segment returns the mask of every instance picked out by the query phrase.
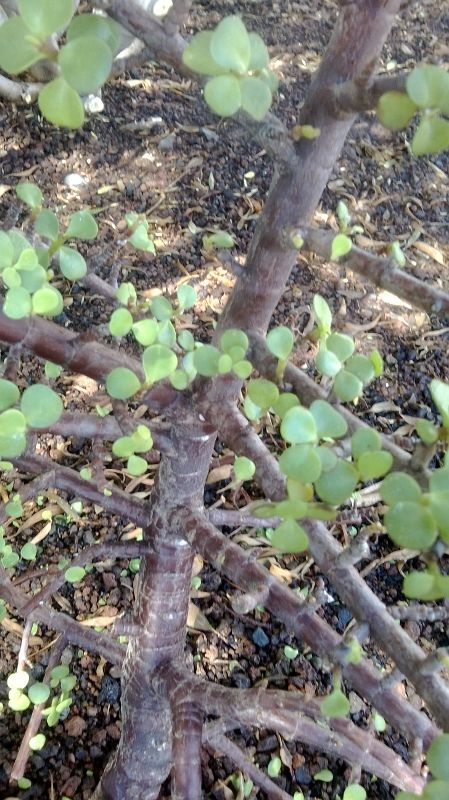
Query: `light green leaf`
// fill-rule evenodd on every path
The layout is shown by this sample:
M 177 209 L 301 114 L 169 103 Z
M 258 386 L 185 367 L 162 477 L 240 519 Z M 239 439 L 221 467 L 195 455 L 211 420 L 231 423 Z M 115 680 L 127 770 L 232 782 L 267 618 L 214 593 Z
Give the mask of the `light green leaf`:
M 273 405 L 277 400 L 279 396 L 279 391 L 277 386 L 273 382 L 263 378 L 257 378 L 250 381 L 247 386 L 247 393 L 253 403 L 263 409 L 267 409 Z
M 336 355 L 340 362 L 345 362 L 352 354 L 355 348 L 355 344 L 353 338 L 347 335 L 338 333 L 332 333 L 326 340 L 326 345 L 327 349 Z
M 223 230 L 219 230 L 210 234 L 204 235 L 202 241 L 203 247 L 205 250 L 220 249 L 229 249 L 235 247 L 235 241 L 232 235 Z
M 449 734 L 446 733 L 436 736 L 433 740 L 427 752 L 427 764 L 432 773 L 435 778 L 443 780 L 449 780 Z
M 334 469 L 322 473 L 318 479 L 314 482 L 316 492 L 321 500 L 334 506 L 338 506 L 346 501 L 352 494 L 358 482 L 358 473 L 354 466 L 348 462 L 340 459 Z
M 279 326 L 269 331 L 266 338 L 266 344 L 269 351 L 275 356 L 280 359 L 285 360 L 288 358 L 293 348 L 294 342 L 293 334 L 290 329 L 285 326 Z
M 400 501 L 390 508 L 384 517 L 384 523 L 391 539 L 401 547 L 410 549 L 425 550 L 430 548 L 436 540 L 438 532 L 435 520 L 431 512 L 420 504 L 408 501 Z
M 142 358 L 143 366 L 147 382 L 151 384 L 168 377 L 174 372 L 178 365 L 177 357 L 173 351 L 164 345 L 156 344 L 145 349 Z
M 154 254 L 156 253 L 154 242 L 149 238 L 146 225 L 144 223 L 140 223 L 135 229 L 130 237 L 129 236 L 128 242 L 133 245 L 136 249 Z
M 173 387 L 178 390 L 181 391 L 187 388 L 190 381 L 189 376 L 184 370 L 180 369 L 176 369 L 170 376 L 170 381 Z
M 25 670 L 20 670 L 10 674 L 7 679 L 7 685 L 9 689 L 18 689 L 22 690 L 28 685 L 30 676 Z
M 184 310 L 190 308 L 195 304 L 197 297 L 194 287 L 188 284 L 183 284 L 177 287 L 177 295 L 180 308 Z
M 20 393 L 18 388 L 15 383 L 12 382 L 3 378 L 0 378 L 0 412 L 5 410 L 16 404 L 20 397 Z
M 21 549 L 20 554 L 21 558 L 25 560 L 31 561 L 35 559 L 37 554 L 37 545 L 30 541 L 25 544 Z
M 375 370 L 372 361 L 366 356 L 360 354 L 356 354 L 347 360 L 345 364 L 345 369 L 354 375 L 364 384 L 368 384 L 375 376 Z
M 250 43 L 250 62 L 248 66 L 248 71 L 256 71 L 264 69 L 268 66 L 269 60 L 269 55 L 268 50 L 262 38 L 257 33 L 251 32 L 248 34 Z
M 66 38 L 69 43 L 74 39 L 79 37 L 92 36 L 103 40 L 109 47 L 112 52 L 116 54 L 120 48 L 121 40 L 121 33 L 120 26 L 113 19 L 90 13 L 78 14 L 73 18 L 67 30 Z
M 34 705 L 37 705 L 46 702 L 50 694 L 50 688 L 46 683 L 36 682 L 30 686 L 27 693 L 30 700 Z
M 131 455 L 128 459 L 127 464 L 127 471 L 132 475 L 137 477 L 143 475 L 146 471 L 148 467 L 147 461 L 143 458 L 135 455 Z
M 250 39 L 242 20 L 237 16 L 233 15 L 223 18 L 213 32 L 210 44 L 210 53 L 215 62 L 222 67 L 242 74 L 249 69 L 251 57 L 251 44 Z
M 359 458 L 363 453 L 379 451 L 382 445 L 382 440 L 380 434 L 375 429 L 364 427 L 355 431 L 351 438 L 351 448 L 354 459 Z
M 240 456 L 235 458 L 233 469 L 235 477 L 238 481 L 245 481 L 250 480 L 254 476 L 256 469 L 254 462 L 250 459 L 244 456 Z
M 233 363 L 233 371 L 240 379 L 245 380 L 251 375 L 253 369 L 252 364 L 248 360 L 244 359 L 245 360 L 238 361 Z
M 18 779 L 17 783 L 18 787 L 19 788 L 24 790 L 30 788 L 32 784 L 30 779 L 23 777 Z
M 383 369 L 383 360 L 378 350 L 373 350 L 369 356 L 371 362 L 374 368 L 374 374 L 376 378 L 382 375 Z
M 417 105 L 404 93 L 396 91 L 391 91 L 382 95 L 377 106 L 377 114 L 381 123 L 386 127 L 394 131 L 407 127 L 417 110 Z
M 321 374 L 330 377 L 335 377 L 340 371 L 342 367 L 342 364 L 339 358 L 332 352 L 327 349 L 326 345 L 322 342 L 319 350 L 315 359 L 315 363 L 318 370 Z
M 121 337 L 127 335 L 133 326 L 133 318 L 131 313 L 125 308 L 118 308 L 112 314 L 109 323 L 109 330 L 112 336 Z
M 449 73 L 442 68 L 434 65 L 424 65 L 414 69 L 407 78 L 406 83 L 407 92 L 410 99 L 420 108 L 440 108 L 445 114 L 449 113 Z
M 200 376 L 211 377 L 218 374 L 219 366 L 220 352 L 218 349 L 211 345 L 206 344 L 197 348 L 193 354 L 193 360 L 195 368 Z
M 6 292 L 5 299 L 3 306 L 3 311 L 5 315 L 11 319 L 20 319 L 30 315 L 32 308 L 32 302 L 30 293 L 22 287 L 18 287 L 10 289 Z
M 220 116 L 225 117 L 231 116 L 237 112 L 241 106 L 241 96 L 239 79 L 232 75 L 222 75 L 210 79 L 206 84 L 204 88 L 204 97 L 206 102 L 213 112 Z
M 132 326 L 132 331 L 137 341 L 142 345 L 146 347 L 152 345 L 157 339 L 159 331 L 159 327 L 157 321 L 153 319 L 145 319 L 135 322 Z
M 430 383 L 429 388 L 432 399 L 442 417 L 443 423 L 444 426 L 449 429 L 449 384 L 434 378 Z
M 270 90 L 266 83 L 258 77 L 252 76 L 248 76 L 240 79 L 241 107 L 255 120 L 260 121 L 264 118 L 271 106 L 272 102 L 272 95 Z
M 422 800 L 447 800 L 448 796 L 449 785 L 449 781 L 433 780 L 425 785 L 422 796 Z
M 330 783 L 333 779 L 333 773 L 328 769 L 323 769 L 318 772 L 314 774 L 313 778 L 317 781 L 321 781 L 326 783 Z
M 2 459 L 9 459 L 18 457 L 25 452 L 27 443 L 25 433 L 14 433 L 13 435 L 7 436 L 0 435 L 0 455 Z
M 64 410 L 62 401 L 58 394 L 49 387 L 42 384 L 34 384 L 26 389 L 23 393 L 21 399 L 21 410 L 29 426 L 35 428 L 45 428 L 54 424 L 58 421 Z
M 416 419 L 416 431 L 418 435 L 425 444 L 433 444 L 438 441 L 439 435 L 439 428 L 433 423 L 428 420 L 420 419 Z
M 213 32 L 211 31 L 201 31 L 194 36 L 183 52 L 182 59 L 184 64 L 193 71 L 203 75 L 216 76 L 222 74 L 226 69 L 219 65 L 212 57 L 210 48 Z
M 174 316 L 174 310 L 170 301 L 166 298 L 162 296 L 156 296 L 151 301 L 151 312 L 158 320 L 162 321 L 170 319 Z
M 313 483 L 319 478 L 322 469 L 320 459 L 314 447 L 307 445 L 295 445 L 285 450 L 281 455 L 279 459 L 279 466 L 284 475 L 297 481 L 304 483 Z
M 131 436 L 131 440 L 133 444 L 134 452 L 146 452 L 151 449 L 153 445 L 153 441 L 152 436 L 150 431 L 146 425 L 138 425 L 136 429 Z
M 134 442 L 131 436 L 122 436 L 117 439 L 113 442 L 112 449 L 113 454 L 121 458 L 127 458 L 134 453 Z
M 32 65 L 41 59 L 42 55 L 36 46 L 28 41 L 29 30 L 23 21 L 19 16 L 12 16 L 4 22 L 0 27 L 0 68 L 5 72 L 12 75 L 16 75 L 26 70 Z
M 106 382 L 106 390 L 109 395 L 116 399 L 124 400 L 130 398 L 140 390 L 141 384 L 136 374 L 127 368 L 121 367 L 116 367 L 107 375 Z
M 413 154 L 419 156 L 428 155 L 441 152 L 449 147 L 449 121 L 440 117 L 424 116 L 415 132 L 412 142 L 411 147 Z
M 26 429 L 26 420 L 23 414 L 19 410 L 13 409 L 8 409 L 0 414 L 0 436 L 7 437 L 25 433 Z
M 346 788 L 343 795 L 343 800 L 366 800 L 367 795 L 365 789 L 359 784 L 349 784 Z
M 232 370 L 233 366 L 233 362 L 231 356 L 227 354 L 222 354 L 218 361 L 218 374 L 226 374 Z
M 58 58 L 58 62 L 63 76 L 69 85 L 77 92 L 82 95 L 86 95 L 96 92 L 108 78 L 111 70 L 113 58 L 110 48 L 103 40 L 95 36 L 84 36 L 73 39 L 61 48 Z
M 69 223 L 64 235 L 67 238 L 78 238 L 82 240 L 92 240 L 96 238 L 98 231 L 98 226 L 95 219 L 90 212 L 83 210 L 71 214 L 69 218 Z
M 393 458 L 391 453 L 383 451 L 378 451 L 374 452 L 366 452 L 361 455 L 357 462 L 357 468 L 358 468 L 361 480 L 365 481 L 370 480 L 377 479 L 384 476 L 391 468 L 393 463 Z
M 406 258 L 402 250 L 398 241 L 393 241 L 390 245 L 388 249 L 390 255 L 393 260 L 400 268 L 404 268 L 406 265 Z
M 18 712 L 26 710 L 30 705 L 30 701 L 28 697 L 20 691 L 14 689 L 10 691 L 9 696 L 8 706 L 13 710 Z
M 42 237 L 52 240 L 58 236 L 59 230 L 59 222 L 55 213 L 48 209 L 42 209 L 34 224 L 35 231 Z
M 363 384 L 358 377 L 345 369 L 342 369 L 336 376 L 333 388 L 335 394 L 341 402 L 351 402 L 361 395 L 363 388 Z
M 46 741 L 46 737 L 43 733 L 39 733 L 29 739 L 29 746 L 32 751 L 37 751 L 41 750 L 44 746 Z
M 286 412 L 281 424 L 280 430 L 282 438 L 290 444 L 316 444 L 318 440 L 317 430 L 314 417 L 310 411 L 301 406 L 295 406 Z
M 63 275 L 70 281 L 77 281 L 82 279 L 87 273 L 87 266 L 84 258 L 78 251 L 73 248 L 66 246 L 62 246 L 59 251 L 59 259 L 60 269 Z
M 158 342 L 172 349 L 176 343 L 176 331 L 171 321 L 166 319 L 165 321 L 158 323 Z
M 46 84 L 40 92 L 38 99 L 39 109 L 44 117 L 56 126 L 77 129 L 83 124 L 85 116 L 84 108 L 79 95 L 67 82 L 63 77 L 59 77 Z
M 336 439 L 345 435 L 347 431 L 348 427 L 344 418 L 331 404 L 324 400 L 318 399 L 311 404 L 309 410 L 315 421 L 316 428 L 318 439 L 327 438 Z
M 13 264 L 14 256 L 14 248 L 12 243 L 8 235 L 4 232 L 0 230 L 0 271 L 7 267 L 9 267 Z
M 352 242 L 350 238 L 344 234 L 337 234 L 334 238 L 332 242 L 331 253 L 331 259 L 335 260 L 348 254 L 352 248 Z
M 293 660 L 298 656 L 299 652 L 300 651 L 296 648 L 292 647 L 288 645 L 285 645 L 283 650 L 285 657 L 289 660 Z
M 272 758 L 268 764 L 267 769 L 268 774 L 272 779 L 278 776 L 280 772 L 282 767 L 282 763 L 280 758 L 277 756 Z
M 57 316 L 63 311 L 63 298 L 60 292 L 54 286 L 46 285 L 34 292 L 32 296 L 32 312 L 38 315 L 52 317 Z
M 65 580 L 70 583 L 77 583 L 81 581 L 86 573 L 85 567 L 80 566 L 72 566 L 67 569 L 64 574 Z
M 16 185 L 16 195 L 27 205 L 32 209 L 38 209 L 42 206 L 43 198 L 42 192 L 37 185 L 30 182 L 23 182 Z
M 117 299 L 121 304 L 125 306 L 132 305 L 136 305 L 137 296 L 136 291 L 134 285 L 130 282 L 127 282 L 120 284 L 116 291 L 116 295 Z
M 273 532 L 271 536 L 271 544 L 280 551 L 292 553 L 295 552 L 302 552 L 307 549 L 309 542 L 308 537 L 304 529 L 293 519 L 287 519 L 280 524 Z
M 319 327 L 323 333 L 330 333 L 332 322 L 332 314 L 329 306 L 326 300 L 320 295 L 316 294 L 313 299 L 313 309 L 316 321 Z
M 40 0 L 17 0 L 17 6 L 20 14 L 23 20 L 33 35 L 44 40 L 52 33 L 63 30 L 70 20 L 73 15 L 73 0 Z
M 347 697 L 340 689 L 335 688 L 331 693 L 321 701 L 320 706 L 321 713 L 325 716 L 332 718 L 346 717 L 350 710 L 350 703 Z
M 241 348 L 243 358 L 249 346 L 249 341 L 247 336 L 243 331 L 236 329 L 227 329 L 221 337 L 220 342 L 220 347 L 223 352 L 228 353 L 236 347 Z
M 299 401 L 296 395 L 290 392 L 285 392 L 280 394 L 278 400 L 272 406 L 274 412 L 281 420 L 285 415 L 289 409 L 299 405 Z

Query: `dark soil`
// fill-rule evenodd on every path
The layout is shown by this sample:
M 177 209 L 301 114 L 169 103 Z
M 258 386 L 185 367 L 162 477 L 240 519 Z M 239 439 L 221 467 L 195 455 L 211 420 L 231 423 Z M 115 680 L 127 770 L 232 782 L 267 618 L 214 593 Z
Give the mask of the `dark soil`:
M 40 118 L 36 107 L 18 110 L 0 100 L 0 221 L 6 228 L 26 221 L 12 188 L 21 178 L 36 181 L 44 192 L 47 205 L 64 216 L 84 205 L 97 210 L 101 235 L 85 253 L 93 270 L 106 279 L 113 273 L 145 290 L 173 289 L 188 276 L 200 296 L 191 324 L 208 334 L 231 289 L 233 277 L 202 249 L 202 229 L 224 228 L 236 235 L 238 255 L 245 255 L 272 176 L 272 162 L 231 122 L 219 122 L 204 106 L 197 87 L 161 65 L 152 64 L 113 81 L 103 91 L 104 112 L 90 118 L 79 133 L 56 130 Z M 301 366 L 311 360 L 312 346 L 302 335 L 309 321 L 311 299 L 318 290 L 331 303 L 338 328 L 354 333 L 366 349 L 378 348 L 385 356 L 386 372 L 367 392 L 355 411 L 387 433 L 398 429 L 408 450 L 414 442 L 410 417 L 436 418 L 426 386 L 432 377 L 449 378 L 448 321 L 435 319 L 365 285 L 341 267 L 300 256 L 276 313 L 276 321 L 290 325 L 299 336 L 297 359 Z M 407 134 L 389 135 L 370 114 L 356 122 L 315 217 L 318 224 L 332 223 L 337 200 L 344 199 L 363 231 L 358 243 L 381 253 L 396 238 L 405 250 L 409 272 L 449 288 L 448 154 L 417 160 L 409 154 Z M 102 660 L 68 647 L 63 657 L 78 678 L 70 713 L 48 733 L 45 749 L 31 756 L 26 774 L 33 782 L 29 790 L 19 792 L 7 784 L 27 718 L 4 709 L 0 722 L 0 795 L 26 798 L 88 799 L 120 734 L 120 686 L 118 673 Z M 201 585 L 193 599 L 201 612 L 188 637 L 188 654 L 198 674 L 234 687 L 266 685 L 322 694 L 331 686 L 331 671 L 324 663 L 261 610 L 245 617 L 232 612 L 230 600 L 235 588 L 199 562 Z M 281 83 L 275 111 L 288 126 L 294 125 L 308 84 L 333 25 L 338 4 L 332 0 L 261 2 L 197 2 L 190 31 L 214 25 L 223 14 L 242 12 L 247 26 L 264 36 Z M 270 731 L 243 731 L 237 740 L 263 768 L 279 753 L 284 766 L 277 782 L 292 794 L 300 789 L 308 799 L 337 799 L 351 775 L 346 765 L 280 739 Z M 126 520 L 111 518 L 86 504 L 78 517 L 54 497 L 52 522 L 39 517 L 15 531 L 16 541 L 21 544 L 46 526 L 44 560 L 18 574 L 23 589 L 30 591 L 40 580 L 39 571 L 89 544 L 133 532 Z M 423 59 L 437 62 L 448 58 L 449 11 L 446 4 L 430 1 L 413 4 L 396 26 L 382 57 L 384 68 L 409 68 Z M 55 597 L 56 606 L 80 619 L 103 617 L 106 622 L 128 610 L 133 600 L 135 574 L 127 561 L 110 561 L 94 567 L 78 589 L 66 584 Z M 402 600 L 400 568 L 390 543 L 381 535 L 375 543 L 367 580 L 388 605 Z M 307 557 L 277 559 L 254 531 L 236 536 L 291 584 L 314 592 L 319 576 Z M 110 309 L 104 300 L 73 287 L 62 322 L 79 330 L 107 322 Z M 240 795 L 229 777 L 236 774 L 232 763 L 204 755 L 204 796 L 226 800 Z M 147 213 L 157 249 L 157 256 L 132 253 L 123 240 L 125 211 Z M 0 697 L 6 698 L 6 677 L 15 667 L 22 628 L 18 623 L 0 627 Z M 78 376 L 59 379 L 70 408 L 92 408 L 102 397 L 93 381 Z M 449 645 L 447 622 L 407 622 L 408 631 L 426 650 Z M 47 439 L 50 455 L 72 466 L 83 466 L 89 458 L 84 442 Z M 42 677 L 53 635 L 40 627 L 32 636 L 29 656 L 35 678 Z M 347 538 L 356 527 L 376 520 L 375 500 L 366 499 L 349 520 L 335 526 L 336 535 Z M 329 601 L 321 613 L 342 633 L 351 623 L 351 615 L 328 585 Z M 362 778 L 372 800 L 387 800 L 396 794 L 386 783 Z M 206 504 L 214 503 L 227 478 L 217 483 L 212 475 L 206 491 Z M 362 721 L 368 714 L 363 702 L 351 692 L 353 719 Z M 108 476 L 131 488 L 119 462 L 110 462 Z M 406 758 L 408 745 L 387 729 L 387 741 Z M 134 488 L 143 494 L 151 489 L 155 464 L 144 480 L 134 480 Z M 212 468 L 229 465 L 229 452 L 218 447 Z M 313 781 L 313 775 L 327 767 L 335 774 L 332 783 Z M 23 379 L 32 381 L 42 367 L 30 360 Z M 244 501 L 228 492 L 224 496 L 229 507 Z M 283 652 L 286 644 L 299 650 L 290 661 Z M 73 175 L 82 176 L 82 185 L 73 186 Z

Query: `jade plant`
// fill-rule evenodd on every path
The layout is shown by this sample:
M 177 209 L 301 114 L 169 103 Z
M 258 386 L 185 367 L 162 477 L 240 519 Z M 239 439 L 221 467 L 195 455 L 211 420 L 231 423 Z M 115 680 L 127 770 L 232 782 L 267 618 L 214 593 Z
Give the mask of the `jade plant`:
M 219 118 L 232 117 L 269 152 L 277 169 L 243 269 L 239 268 L 229 300 L 205 342 L 184 323 L 197 304 L 196 288 L 184 280 L 172 291 L 146 292 L 129 281 L 109 282 L 95 274 L 88 251 L 98 234 L 97 209 L 83 208 L 67 216 L 50 206 L 36 182 L 22 181 L 14 189 L 25 210 L 22 227 L 0 230 L 0 339 L 6 352 L 0 384 L 0 465 L 4 475 L 0 521 L 0 620 L 25 620 L 17 668 L 8 677 L 2 712 L 26 715 L 27 731 L 10 770 L 10 783 L 20 791 L 32 785 L 26 771 L 30 753 L 41 750 L 70 710 L 77 685 L 66 661 L 67 644 L 99 655 L 122 672 L 122 730 L 119 745 L 105 768 L 91 799 L 158 798 L 168 777 L 173 799 L 199 800 L 202 795 L 201 748 L 225 755 L 239 770 L 228 779 L 238 797 L 253 797 L 257 786 L 269 799 L 290 797 L 277 781 L 286 766 L 280 749 L 263 769 L 232 740 L 241 727 L 265 728 L 349 763 L 353 778 L 336 796 L 344 800 L 366 800 L 361 771 L 389 781 L 403 800 L 438 800 L 449 794 L 447 650 L 423 651 L 400 624 L 402 619 L 426 617 L 427 603 L 449 599 L 447 567 L 449 487 L 449 383 L 434 377 L 427 385 L 435 419 L 414 421 L 413 454 L 360 419 L 355 407 L 368 386 L 383 374 L 382 354 L 338 328 L 324 290 L 313 298 L 307 335 L 313 348 L 315 381 L 293 363 L 298 338 L 288 326 L 272 324 L 273 313 L 297 258 L 313 252 L 350 269 L 429 313 L 449 314 L 449 296 L 441 288 L 409 275 L 399 242 L 391 241 L 386 257 L 360 250 L 348 206 L 341 200 L 334 210 L 334 228 L 312 228 L 310 222 L 357 113 L 371 109 L 393 133 L 418 120 L 409 144 L 411 157 L 432 155 L 449 147 L 449 74 L 443 66 L 419 65 L 408 74 L 377 76 L 375 66 L 401 4 L 400 0 L 341 3 L 338 21 L 293 129 L 274 116 L 278 79 L 270 67 L 270 50 L 244 17 L 232 15 L 187 39 L 181 34 L 192 3 L 174 0 L 159 17 L 143 4 L 101 0 L 94 7 L 69 0 L 19 0 L 5 4 L 0 33 L 0 91 L 6 98 L 36 100 L 38 112 L 55 126 L 78 129 L 85 120 L 85 96 L 98 91 L 116 66 L 124 29 L 141 40 L 148 52 L 197 81 L 206 105 Z M 202 578 L 191 573 L 196 553 L 239 589 L 230 599 L 236 614 L 264 609 L 282 620 L 292 641 L 282 649 L 286 662 L 294 662 L 303 645 L 313 650 L 329 674 L 329 691 L 316 697 L 277 689 L 234 689 L 209 683 L 188 666 L 184 652 L 191 589 L 198 590 Z M 135 541 L 122 536 L 122 529 L 41 573 L 32 593 L 24 593 L 17 576 L 45 562 L 45 540 L 24 536 L 27 505 L 34 501 L 42 518 L 52 525 L 55 512 L 42 507 L 51 494 L 68 519 L 79 520 L 84 501 L 138 528 Z M 105 559 L 126 559 L 130 573 L 138 573 L 135 603 L 109 633 L 85 625 L 54 606 L 55 593 L 66 582 L 78 588 Z M 315 591 L 294 591 L 219 529 L 244 526 L 258 530 L 260 543 L 279 558 L 308 555 L 358 623 L 341 636 L 318 612 L 328 596 L 318 581 Z M 392 546 L 415 554 L 415 568 L 404 567 L 403 593 L 407 603 L 388 609 L 363 579 L 358 566 L 370 557 L 370 533 L 389 535 Z M 234 455 L 227 489 L 234 494 L 235 510 L 204 506 L 204 489 L 218 436 Z M 101 297 L 108 321 L 85 334 L 64 326 L 64 312 L 73 283 Z M 340 544 L 333 531 L 367 485 L 377 490 L 379 524 L 354 530 L 351 542 Z M 64 374 L 84 374 L 101 386 L 105 399 L 90 412 L 68 410 Z M 123 209 L 127 248 L 158 258 L 148 216 Z M 68 467 L 43 454 L 49 435 L 90 440 L 83 465 Z M 32 680 L 28 657 L 29 642 L 38 627 L 58 633 L 42 680 Z M 106 467 L 113 459 L 136 486 L 154 464 L 159 464 L 152 491 L 145 498 L 119 488 Z M 203 236 L 203 251 L 232 265 L 235 233 L 210 229 Z M 414 743 L 415 758 L 407 763 L 381 738 L 388 725 Z M 352 720 L 350 688 L 365 701 L 369 725 L 363 729 Z M 48 66 L 48 83 L 26 83 L 27 72 L 43 61 Z M 426 710 L 396 690 L 403 679 L 412 684 Z M 37 378 L 28 386 L 21 365 L 32 354 Z M 332 770 L 320 769 L 312 777 L 319 784 L 334 781 Z M 372 652 L 382 652 L 392 669 L 382 670 Z M 298 785 L 292 797 L 303 800 L 307 789 Z

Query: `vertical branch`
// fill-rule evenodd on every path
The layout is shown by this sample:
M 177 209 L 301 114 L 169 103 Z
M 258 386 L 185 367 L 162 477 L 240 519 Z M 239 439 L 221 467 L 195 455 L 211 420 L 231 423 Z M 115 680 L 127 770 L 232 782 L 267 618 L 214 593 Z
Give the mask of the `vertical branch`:
M 200 708 L 185 695 L 182 687 L 169 692 L 173 726 L 172 743 L 173 766 L 172 773 L 172 800 L 201 800 L 202 796 L 201 786 L 202 782 L 201 769 L 201 751 L 203 724 L 203 714 Z

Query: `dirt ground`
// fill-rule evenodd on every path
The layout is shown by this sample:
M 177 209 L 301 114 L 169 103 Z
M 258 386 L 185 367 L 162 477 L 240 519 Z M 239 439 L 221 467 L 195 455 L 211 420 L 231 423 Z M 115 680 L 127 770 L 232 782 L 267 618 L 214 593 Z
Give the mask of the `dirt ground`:
M 202 248 L 202 234 L 209 229 L 227 229 L 236 236 L 238 256 L 243 260 L 272 177 L 271 160 L 231 122 L 220 122 L 206 109 L 196 86 L 160 64 L 150 64 L 113 80 L 103 91 L 104 109 L 75 133 L 56 130 L 41 119 L 35 106 L 19 110 L 0 100 L 0 226 L 22 225 L 25 215 L 11 188 L 20 180 L 35 180 L 45 194 L 46 204 L 64 216 L 85 205 L 96 210 L 101 234 L 84 253 L 93 269 L 106 279 L 112 272 L 144 289 L 173 288 L 188 277 L 200 296 L 190 325 L 207 336 L 232 287 L 232 276 Z M 398 431 L 409 450 L 413 442 L 411 417 L 435 418 L 427 387 L 431 377 L 449 378 L 448 320 L 431 318 L 384 292 L 379 293 L 339 267 L 300 255 L 276 314 L 276 321 L 290 325 L 298 336 L 297 363 L 308 367 L 313 347 L 303 335 L 309 321 L 311 297 L 318 291 L 328 299 L 340 330 L 351 332 L 368 349 L 378 348 L 384 355 L 386 368 L 355 409 L 384 432 Z M 324 194 L 315 223 L 332 224 L 337 201 L 343 198 L 362 231 L 356 243 L 382 254 L 393 239 L 403 246 L 409 271 L 449 289 L 449 160 L 448 153 L 419 161 L 410 155 L 407 133 L 391 135 L 369 114 L 356 123 Z M 71 648 L 64 654 L 78 680 L 70 713 L 56 728 L 48 729 L 45 748 L 30 758 L 26 774 L 33 784 L 24 792 L 9 787 L 7 779 L 27 720 L 5 708 L 0 720 L 0 797 L 87 800 L 120 733 L 120 685 L 117 672 L 102 660 Z M 229 602 L 235 588 L 198 560 L 199 587 L 192 595 L 198 614 L 192 616 L 187 650 L 198 674 L 239 688 L 261 685 L 323 694 L 332 682 L 329 667 L 261 610 L 249 615 L 236 615 Z M 196 3 L 188 33 L 215 25 L 223 14 L 242 12 L 246 24 L 265 38 L 280 86 L 274 110 L 289 127 L 296 123 L 305 91 L 336 18 L 337 2 L 280 2 L 223 0 Z M 277 783 L 292 794 L 300 789 L 308 800 L 336 800 L 351 775 L 346 766 L 298 745 L 286 743 L 270 731 L 245 731 L 237 739 L 263 768 L 279 753 L 283 764 Z M 13 535 L 19 543 L 45 528 L 45 562 L 56 566 L 60 558 L 117 530 L 133 536 L 133 527 L 86 504 L 82 509 L 55 495 L 42 506 L 27 507 L 27 517 Z M 397 24 L 383 54 L 384 69 L 410 68 L 421 61 L 447 62 L 449 55 L 449 6 L 429 0 L 411 5 Z M 104 627 L 132 604 L 135 574 L 129 561 L 109 561 L 97 565 L 78 588 L 66 584 L 55 597 L 55 607 Z M 276 559 L 254 531 L 243 530 L 234 536 L 294 587 L 313 591 L 319 576 L 310 559 L 298 557 Z M 364 564 L 370 584 L 388 605 L 402 600 L 400 565 L 385 537 L 378 537 L 371 564 Z M 86 295 L 76 284 L 67 300 L 62 324 L 81 329 L 105 323 L 111 310 L 99 296 Z M 205 797 L 227 800 L 240 796 L 230 776 L 237 773 L 230 762 L 204 755 Z M 156 245 L 157 256 L 132 253 L 123 240 L 123 216 L 128 210 L 147 214 Z M 218 444 L 206 491 L 207 506 L 222 498 L 230 508 L 246 500 L 224 489 L 229 481 L 231 454 Z M 22 632 L 20 623 L 0 625 L 0 701 L 6 699 L 6 676 L 14 670 Z M 58 381 L 70 409 L 91 408 L 102 399 L 97 386 L 87 379 L 68 375 Z M 405 623 L 410 634 L 427 650 L 449 645 L 448 621 Z M 85 465 L 88 451 L 83 441 L 47 440 L 50 455 L 76 468 Z M 32 636 L 30 654 L 35 679 L 42 676 L 53 635 L 41 627 Z M 157 464 L 141 479 L 132 479 L 112 460 L 107 475 L 142 497 L 150 490 Z M 377 519 L 374 503 L 367 494 L 349 520 L 335 527 L 336 536 L 349 537 L 352 527 Z M 330 598 L 322 613 L 342 633 L 351 622 L 351 615 L 327 585 Z M 396 794 L 388 784 L 362 776 L 370 800 L 387 800 Z M 29 591 L 41 577 L 39 560 L 34 571 L 24 567 L 16 579 Z M 363 702 L 351 692 L 352 719 L 362 721 L 368 714 Z M 407 743 L 387 728 L 386 739 L 403 757 L 407 756 Z M 312 779 L 324 767 L 334 774 L 330 784 Z M 30 379 L 39 368 L 31 359 L 24 365 Z M 285 645 L 298 649 L 296 658 L 286 658 Z

